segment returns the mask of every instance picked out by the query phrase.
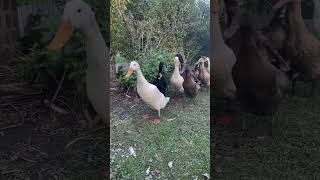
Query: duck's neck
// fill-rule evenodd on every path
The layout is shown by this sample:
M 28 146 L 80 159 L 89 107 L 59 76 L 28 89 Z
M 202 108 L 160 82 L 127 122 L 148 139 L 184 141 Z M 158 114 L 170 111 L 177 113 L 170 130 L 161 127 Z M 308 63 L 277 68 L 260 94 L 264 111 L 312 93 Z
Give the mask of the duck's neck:
M 180 66 L 181 65 L 175 65 L 174 73 L 177 74 L 179 74 Z
M 212 38 L 211 42 L 212 42 L 214 46 L 217 45 L 223 44 L 224 42 L 224 40 L 223 40 L 220 26 L 219 17 L 218 13 L 215 13 L 211 12 L 211 20 L 212 18 L 211 23 L 213 25 L 211 25 L 213 33 L 213 36 L 211 36 Z
M 298 27 L 303 27 L 305 26 L 301 11 L 301 2 L 294 2 L 296 3 L 292 3 L 288 4 L 288 9 L 289 13 L 288 11 L 289 19 L 290 23 L 288 24 L 294 28 L 296 28 L 298 24 Z
M 200 67 L 203 71 L 205 68 L 204 63 L 202 63 L 204 62 L 200 63 Z
M 88 68 L 92 67 L 103 68 L 107 69 L 107 63 L 108 49 L 101 33 L 98 25 L 96 21 L 94 21 L 91 26 L 84 29 L 83 30 L 84 35 L 85 33 L 86 39 L 86 45 L 88 64 Z
M 148 83 L 143 74 L 141 70 L 142 69 L 139 69 L 136 71 L 137 75 L 137 83 L 139 84 L 143 84 Z

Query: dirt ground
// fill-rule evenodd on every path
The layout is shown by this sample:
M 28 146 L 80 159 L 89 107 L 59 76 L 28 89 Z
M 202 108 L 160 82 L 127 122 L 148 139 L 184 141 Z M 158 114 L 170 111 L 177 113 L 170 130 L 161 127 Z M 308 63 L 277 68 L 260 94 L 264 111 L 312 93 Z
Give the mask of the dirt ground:
M 55 111 L 47 105 L 43 103 L 46 98 L 41 84 L 29 84 L 20 80 L 15 71 L 15 61 L 10 61 L 10 63 L 5 62 L 1 62 L 0 67 L 0 150 L 0 179 L 59 179 L 63 178 L 100 179 L 105 179 L 109 174 L 107 167 L 108 159 L 106 134 L 108 133 L 108 129 L 102 124 L 96 124 L 89 128 L 83 123 L 83 116 L 79 113 L 74 111 L 65 95 L 58 95 L 54 105 L 67 112 L 65 113 Z

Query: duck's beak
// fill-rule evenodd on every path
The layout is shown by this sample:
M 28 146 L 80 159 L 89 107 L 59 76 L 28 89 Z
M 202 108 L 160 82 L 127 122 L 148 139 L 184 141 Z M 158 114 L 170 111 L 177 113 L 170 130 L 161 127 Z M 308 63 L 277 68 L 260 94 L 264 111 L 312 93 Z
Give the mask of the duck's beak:
M 60 26 L 54 38 L 49 45 L 48 49 L 51 50 L 58 50 L 64 47 L 64 46 L 68 41 L 70 38 L 72 34 L 74 29 L 70 22 L 68 21 L 63 21 L 60 25 Z
M 128 79 L 132 74 L 133 72 L 134 71 L 130 68 L 129 68 L 127 73 L 125 77 Z
M 280 0 L 279 2 L 275 4 L 272 8 L 274 10 L 276 10 L 280 8 L 292 0 Z

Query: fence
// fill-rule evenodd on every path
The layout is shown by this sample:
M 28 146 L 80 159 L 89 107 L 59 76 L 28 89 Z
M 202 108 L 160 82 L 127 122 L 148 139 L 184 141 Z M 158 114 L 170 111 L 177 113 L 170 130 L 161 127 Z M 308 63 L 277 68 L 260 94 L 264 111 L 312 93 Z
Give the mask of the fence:
M 28 20 L 29 15 L 37 15 L 35 14 L 52 16 L 60 14 L 54 0 L 33 0 L 30 4 L 21 6 L 17 6 L 16 0 L 0 0 L 0 55 L 2 58 L 4 54 L 10 54 L 10 49 L 17 46 L 19 38 L 25 36 L 25 30 Z
M 0 45 L 0 49 L 1 53 L 6 47 L 14 46 L 17 41 L 18 37 L 18 23 L 16 9 L 17 5 L 15 0 L 0 0 Z
M 20 37 L 23 37 L 25 34 L 25 29 L 27 24 L 28 18 L 31 15 L 37 15 L 35 14 L 52 16 L 60 14 L 54 0 L 34 0 L 31 4 L 18 7 L 17 10 L 19 26 L 19 31 Z

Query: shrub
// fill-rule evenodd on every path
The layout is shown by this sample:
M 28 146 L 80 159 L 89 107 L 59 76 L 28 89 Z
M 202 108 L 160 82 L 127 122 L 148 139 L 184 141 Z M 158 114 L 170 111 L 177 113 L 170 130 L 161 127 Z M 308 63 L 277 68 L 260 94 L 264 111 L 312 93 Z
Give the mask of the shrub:
M 125 63 L 126 62 L 126 58 L 120 55 L 116 55 L 115 58 L 115 62 L 118 63 Z
M 59 21 L 57 17 L 43 17 L 36 16 L 29 18 L 27 35 L 22 40 L 22 44 L 24 45 L 24 49 L 27 54 L 23 58 L 24 62 L 18 65 L 19 71 L 24 79 L 34 82 L 40 82 L 46 85 L 49 93 L 53 93 L 59 82 L 65 70 L 66 72 L 66 76 L 64 86 L 68 84 L 70 89 L 76 89 L 76 93 L 84 95 L 85 88 L 85 81 L 86 59 L 85 50 L 82 44 L 82 35 L 75 31 L 70 40 L 62 50 L 58 52 L 47 51 L 47 47 L 52 39 L 57 30 Z

